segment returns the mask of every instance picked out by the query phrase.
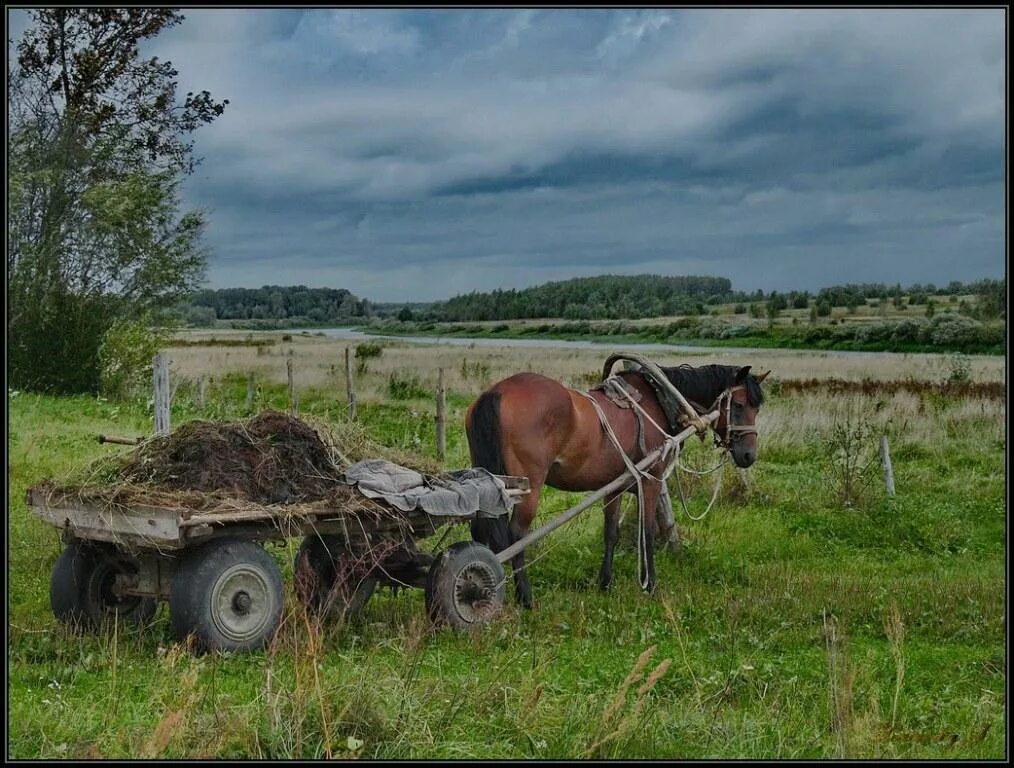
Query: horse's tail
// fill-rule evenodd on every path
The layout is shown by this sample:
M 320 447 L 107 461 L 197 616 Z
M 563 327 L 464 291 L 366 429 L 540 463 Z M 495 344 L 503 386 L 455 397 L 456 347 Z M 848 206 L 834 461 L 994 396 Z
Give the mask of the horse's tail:
M 496 475 L 506 475 L 500 429 L 500 410 L 501 392 L 489 389 L 481 395 L 470 410 L 470 416 L 466 428 L 471 459 L 473 466 L 481 467 Z M 486 545 L 494 552 L 499 552 L 511 545 L 507 517 L 481 517 L 477 515 L 471 522 L 472 539 Z

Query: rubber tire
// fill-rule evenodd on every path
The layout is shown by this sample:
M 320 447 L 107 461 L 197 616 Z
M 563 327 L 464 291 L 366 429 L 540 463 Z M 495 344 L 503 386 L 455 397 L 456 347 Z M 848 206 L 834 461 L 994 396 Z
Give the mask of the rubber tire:
M 504 604 L 506 588 L 503 566 L 488 547 L 473 541 L 463 541 L 454 544 L 442 551 L 430 568 L 425 591 L 425 602 L 427 613 L 434 624 L 445 624 L 458 629 L 465 629 L 489 623 L 500 611 Z M 490 605 L 473 613 L 474 603 L 458 601 L 457 588 L 467 576 L 477 577 L 482 586 L 493 590 L 488 599 Z
M 195 651 L 250 651 L 264 647 L 273 637 L 281 621 L 284 604 L 282 576 L 275 559 L 259 545 L 251 541 L 237 538 L 223 538 L 213 540 L 185 554 L 173 578 L 170 590 L 170 626 L 173 637 L 181 641 L 192 635 Z M 249 604 L 244 611 L 234 607 L 244 593 L 264 616 L 259 621 L 255 618 L 248 630 L 230 633 L 221 623 L 230 621 L 235 625 L 239 617 L 249 614 Z M 258 588 L 260 593 L 252 595 L 241 587 Z M 230 606 L 222 611 L 223 597 Z M 242 582 L 238 586 L 235 580 L 238 573 Z
M 293 567 L 294 581 L 297 596 L 311 613 L 320 614 L 323 607 L 338 579 L 339 570 L 346 564 L 342 562 L 351 556 L 340 537 L 332 535 L 309 535 L 304 538 L 294 559 Z M 350 598 L 346 602 L 344 594 L 336 594 L 326 612 L 344 618 L 354 614 L 364 607 L 374 592 L 378 583 L 375 577 L 368 575 L 359 582 Z M 309 584 L 300 573 L 300 565 L 306 556 L 306 567 L 310 568 L 313 579 Z
M 136 567 L 129 558 L 117 552 L 114 548 L 90 545 L 79 540 L 68 544 L 54 565 L 50 582 L 50 602 L 55 618 L 77 632 L 96 632 L 108 621 L 121 620 L 135 627 L 141 627 L 150 623 L 157 609 L 157 599 L 132 596 L 117 598 L 108 593 L 109 578 L 120 572 L 136 572 Z

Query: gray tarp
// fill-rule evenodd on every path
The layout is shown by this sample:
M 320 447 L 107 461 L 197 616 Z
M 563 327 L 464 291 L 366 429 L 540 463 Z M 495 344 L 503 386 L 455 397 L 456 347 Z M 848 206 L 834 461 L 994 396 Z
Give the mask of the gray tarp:
M 473 468 L 449 472 L 437 477 L 426 475 L 382 459 L 368 459 L 352 465 L 345 470 L 345 480 L 369 498 L 381 498 L 402 511 L 409 511 L 419 508 L 431 515 L 466 517 L 497 517 L 510 513 L 512 501 L 502 480 L 484 469 Z

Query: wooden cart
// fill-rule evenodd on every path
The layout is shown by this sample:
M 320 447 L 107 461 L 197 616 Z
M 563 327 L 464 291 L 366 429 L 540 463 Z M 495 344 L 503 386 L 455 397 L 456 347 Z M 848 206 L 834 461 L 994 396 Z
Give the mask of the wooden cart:
M 224 511 L 201 512 L 183 506 L 98 505 L 40 487 L 29 489 L 27 503 L 36 516 L 60 529 L 66 546 L 51 572 L 50 598 L 53 612 L 60 621 L 81 630 L 95 630 L 114 619 L 141 625 L 153 618 L 158 600 L 168 600 L 172 633 L 178 640 L 190 636 L 200 649 L 242 651 L 265 646 L 281 621 L 284 598 L 281 573 L 276 561 L 260 543 L 303 536 L 294 564 L 295 592 L 312 611 L 353 611 L 364 605 L 378 585 L 425 588 L 428 613 L 436 620 L 459 628 L 488 621 L 503 605 L 505 580 L 501 561 L 486 547 L 470 541 L 457 542 L 435 556 L 419 549 L 417 543 L 447 525 L 468 522 L 471 518 L 431 515 L 418 509 L 405 513 L 377 499 L 366 500 L 351 486 L 348 506 L 321 503 L 303 504 L 295 514 L 282 505 L 266 506 L 237 503 Z M 527 478 L 501 477 L 513 502 L 530 491 Z

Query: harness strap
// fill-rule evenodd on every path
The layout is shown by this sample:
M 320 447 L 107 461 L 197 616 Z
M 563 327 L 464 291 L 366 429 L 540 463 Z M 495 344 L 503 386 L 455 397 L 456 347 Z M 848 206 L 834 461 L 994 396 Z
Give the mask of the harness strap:
M 643 478 L 651 476 L 645 471 L 638 470 L 635 464 L 626 453 L 601 407 L 597 401 L 589 393 L 579 392 L 592 403 L 604 431 L 620 455 L 628 471 L 632 476 L 637 486 L 638 510 L 638 541 L 639 557 L 643 567 L 639 568 L 643 575 L 643 580 L 640 585 L 642 589 L 647 589 L 648 573 L 646 532 L 644 522 L 645 512 L 643 496 Z

